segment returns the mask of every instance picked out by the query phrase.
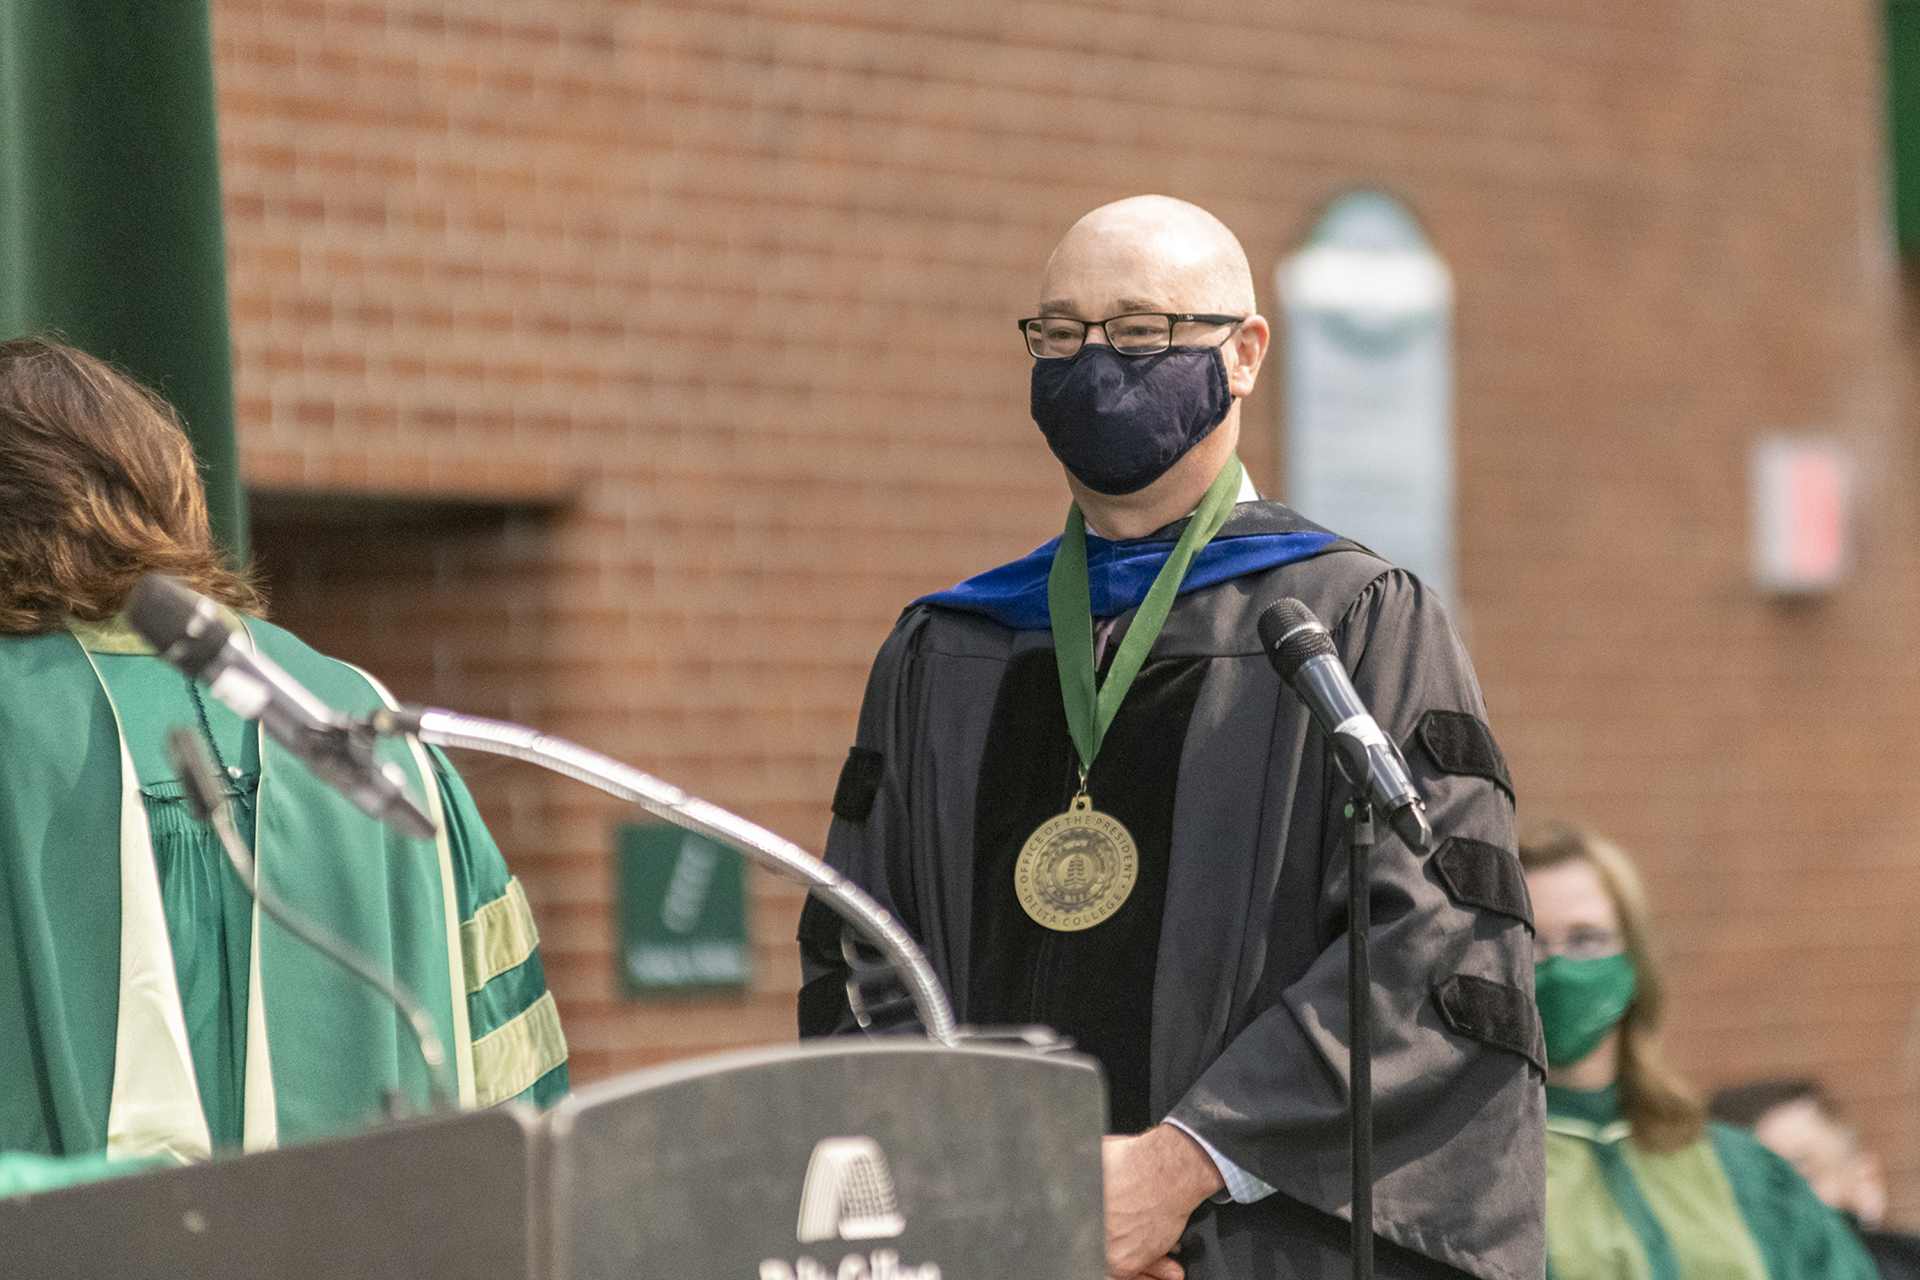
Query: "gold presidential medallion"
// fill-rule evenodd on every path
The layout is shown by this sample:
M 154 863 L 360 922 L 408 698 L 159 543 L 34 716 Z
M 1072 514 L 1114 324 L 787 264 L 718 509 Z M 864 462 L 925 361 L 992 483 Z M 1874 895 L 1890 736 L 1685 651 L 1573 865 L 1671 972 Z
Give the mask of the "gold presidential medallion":
M 1054 931 L 1070 932 L 1087 929 L 1110 918 L 1127 900 L 1136 881 L 1138 868 L 1137 850 L 1130 834 L 1120 820 L 1094 809 L 1084 789 L 1072 801 L 1068 811 L 1044 822 L 1025 842 L 1015 865 L 1015 889 L 1022 907 L 1035 922 Z
M 1119 643 L 1104 682 L 1097 678 L 1085 520 L 1077 503 L 1072 507 L 1048 571 L 1047 604 L 1066 722 L 1079 764 L 1080 786 L 1067 811 L 1046 821 L 1026 840 L 1014 865 L 1015 895 L 1030 918 L 1048 930 L 1078 932 L 1107 921 L 1125 904 L 1137 880 L 1137 845 L 1121 821 L 1093 808 L 1085 783 L 1105 735 L 1166 620 L 1192 559 L 1222 529 L 1232 512 L 1245 474 L 1237 456 L 1231 456 L 1216 476 L 1138 606 L 1133 621 Z

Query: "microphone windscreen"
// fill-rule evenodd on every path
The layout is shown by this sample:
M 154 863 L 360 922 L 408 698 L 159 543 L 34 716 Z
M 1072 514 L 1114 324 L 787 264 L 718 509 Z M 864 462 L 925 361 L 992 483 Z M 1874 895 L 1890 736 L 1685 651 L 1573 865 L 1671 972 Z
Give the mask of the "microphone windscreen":
M 228 640 L 229 629 L 216 618 L 201 613 L 202 603 L 212 603 L 177 579 L 161 573 L 147 573 L 134 583 L 125 607 L 126 620 L 135 632 L 156 650 L 161 658 L 190 677 L 198 677 L 214 660 Z
M 1312 657 L 1335 654 L 1336 650 L 1326 629 L 1308 607 L 1298 600 L 1290 597 L 1276 601 L 1262 612 L 1257 622 L 1257 630 L 1264 650 L 1283 680 L 1290 682 L 1301 666 Z

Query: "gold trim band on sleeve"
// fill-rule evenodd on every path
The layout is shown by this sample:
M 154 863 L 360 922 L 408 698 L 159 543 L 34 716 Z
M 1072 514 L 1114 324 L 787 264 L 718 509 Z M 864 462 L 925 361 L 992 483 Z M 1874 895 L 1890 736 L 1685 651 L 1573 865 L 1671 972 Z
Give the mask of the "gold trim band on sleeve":
M 472 1043 L 477 1105 L 487 1106 L 513 1098 L 567 1060 L 567 1047 L 552 992 L 545 992 L 520 1015 Z
M 74 618 L 67 619 L 68 628 L 87 652 L 121 655 L 152 655 L 155 651 L 132 628 L 122 613 L 102 621 L 90 621 Z
M 537 928 L 518 878 L 510 878 L 505 891 L 500 897 L 479 907 L 472 918 L 460 924 L 460 935 L 466 991 L 470 994 L 480 991 L 493 978 L 522 964 L 532 955 L 538 944 Z

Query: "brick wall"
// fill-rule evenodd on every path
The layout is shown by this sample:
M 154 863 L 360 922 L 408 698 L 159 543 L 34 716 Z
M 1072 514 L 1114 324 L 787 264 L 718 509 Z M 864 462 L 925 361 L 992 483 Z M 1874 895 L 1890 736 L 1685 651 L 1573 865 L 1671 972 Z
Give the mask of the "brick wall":
M 1705 1087 L 1779 1069 L 1824 1073 L 1896 1169 L 1900 1213 L 1920 1223 L 1914 1056 L 1920 1052 L 1914 721 L 1920 680 L 1904 353 L 1917 350 L 1881 215 L 1877 37 L 1868 7 L 1795 0 L 1279 4 L 1123 3 L 473 3 L 217 0 L 215 12 L 244 466 L 257 486 L 485 498 L 519 512 L 479 526 L 273 527 L 263 540 L 284 621 L 419 696 L 532 721 L 653 771 L 817 848 L 870 656 L 905 600 L 1025 551 L 1058 530 L 1066 492 L 1025 414 L 1026 363 L 1007 322 L 1030 308 L 1044 255 L 1074 217 L 1104 200 L 1153 189 L 1208 205 L 1243 236 L 1270 316 L 1272 272 L 1326 196 L 1355 182 L 1387 183 L 1415 205 L 1458 278 L 1460 552 L 1466 628 L 1529 818 L 1573 813 L 1618 836 L 1648 867 L 1676 967 L 1670 1036 L 1677 1059 Z M 535 905 L 581 1080 L 666 1057 L 791 1036 L 794 894 L 757 885 L 758 978 L 748 1001 L 632 1009 L 612 993 L 605 852 L 613 808 L 578 787 L 479 763 L 475 787 Z M 1767 428 L 1832 430 L 1866 460 L 1858 574 L 1829 600 L 1788 606 L 1757 598 L 1745 580 L 1745 444 Z M 1274 489 L 1277 364 L 1249 408 L 1246 461 Z

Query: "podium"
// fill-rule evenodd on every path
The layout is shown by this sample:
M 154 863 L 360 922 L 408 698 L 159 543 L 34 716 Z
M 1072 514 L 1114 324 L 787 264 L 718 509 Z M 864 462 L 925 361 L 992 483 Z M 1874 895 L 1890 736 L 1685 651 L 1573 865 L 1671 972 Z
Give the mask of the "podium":
M 266 1280 L 271 1277 L 447 1277 L 490 1274 L 506 1278 L 539 1276 L 534 1189 L 539 1184 L 542 1119 L 528 1108 L 505 1108 L 418 1120 L 338 1139 L 0 1200 L 0 1267 L 9 1275 L 52 1279 L 170 1280 L 194 1276 L 212 1280 Z
M 335 1140 L 0 1200 L 0 1256 L 9 1275 L 98 1280 L 467 1280 L 719 1280 L 1100 1280 L 1105 1266 L 1099 1147 L 1106 1103 L 1097 1065 L 1080 1055 L 982 1043 L 953 1048 L 905 1037 L 801 1044 L 691 1060 L 580 1089 L 544 1115 L 513 1106 L 416 1120 Z

